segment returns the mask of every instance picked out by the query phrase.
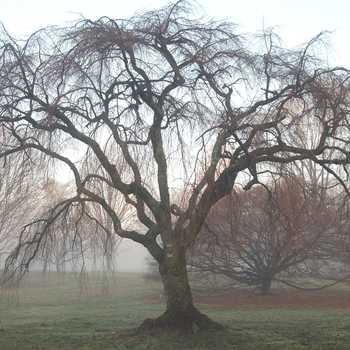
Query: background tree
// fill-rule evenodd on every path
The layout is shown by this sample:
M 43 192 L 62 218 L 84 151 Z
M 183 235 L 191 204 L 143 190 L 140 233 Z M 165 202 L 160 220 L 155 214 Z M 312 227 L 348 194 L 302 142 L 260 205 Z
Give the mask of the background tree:
M 106 272 L 113 272 L 116 268 L 115 259 L 120 248 L 121 238 L 113 233 L 113 226 L 109 217 L 102 211 L 100 206 L 92 204 L 88 207 L 75 206 L 68 212 L 63 215 L 52 224 L 48 230 L 45 241 L 38 253 L 38 258 L 43 261 L 45 268 L 50 269 L 52 265 L 58 273 L 65 270 L 68 263 L 70 270 L 101 269 Z M 44 193 L 42 196 L 42 216 L 50 216 L 52 207 L 66 200 L 74 190 L 65 183 L 60 183 L 52 179 L 48 179 L 43 186 Z M 130 213 L 126 212 L 125 207 L 122 202 L 118 199 L 118 192 L 113 192 L 106 188 L 96 189 L 96 191 L 105 193 L 120 218 L 123 218 L 126 224 L 132 225 L 132 219 L 127 217 Z M 97 183 L 96 186 L 103 186 L 103 183 Z
M 63 215 L 53 223 L 48 228 L 45 240 L 38 251 L 35 258 L 40 260 L 44 266 L 45 270 L 53 268 L 58 272 L 62 272 L 66 270 L 68 264 L 70 264 L 69 268 L 73 270 L 78 268 L 82 269 L 85 265 L 82 256 L 89 256 L 88 251 L 90 247 L 87 241 L 92 229 L 82 224 L 82 216 L 74 207 L 70 212 Z M 52 178 L 48 178 L 43 185 L 43 193 L 41 197 L 41 217 L 50 216 L 52 208 L 69 198 L 74 189 L 70 188 L 70 184 L 59 182 Z
M 320 289 L 347 279 L 349 275 L 338 248 L 339 237 L 343 237 L 346 216 L 344 210 L 344 197 L 337 193 L 329 194 L 324 186 L 314 184 L 310 185 L 302 178 L 287 177 L 270 184 L 267 189 L 262 186 L 256 186 L 249 192 L 238 190 L 230 196 L 224 198 L 213 208 L 201 233 L 192 248 L 188 262 L 191 272 L 200 277 L 219 275 L 229 278 L 224 284 L 221 277 L 221 286 L 244 285 L 259 286 L 262 295 L 269 294 L 273 280 L 297 288 Z M 209 278 L 212 283 L 215 279 Z
M 288 163 L 308 158 L 334 174 L 340 166 L 345 176 L 349 159 L 348 140 L 349 72 L 343 68 L 330 68 L 322 59 L 323 35 L 319 35 L 297 49 L 284 49 L 271 30 L 255 37 L 238 34 L 236 26 L 229 22 L 218 22 L 194 17 L 194 6 L 186 1 L 179 1 L 157 11 L 141 13 L 126 20 L 115 20 L 105 17 L 95 22 L 84 19 L 67 28 L 47 28 L 34 34 L 25 41 L 14 40 L 3 30 L 0 57 L 0 124 L 12 137 L 9 143 L 1 144 L 0 157 L 5 158 L 17 153 L 41 153 L 44 162 L 63 163 L 74 178 L 76 193 L 55 207 L 50 213 L 28 229 L 7 261 L 4 281 L 9 277 L 9 271 L 25 270 L 43 242 L 51 225 L 75 205 L 85 210 L 93 203 L 100 205 L 112 220 L 115 234 L 144 245 L 158 263 L 166 297 L 166 312 L 156 320 L 156 326 L 187 327 L 195 323 L 200 328 L 210 327 L 214 323 L 194 307 L 186 269 L 186 252 L 197 236 L 212 206 L 231 192 L 235 182 L 247 178 L 246 189 L 263 180 L 260 175 L 269 171 L 272 163 Z M 93 182 L 102 182 L 112 190 L 119 193 L 140 224 L 134 228 L 126 229 L 106 194 L 95 189 Z M 307 133 L 305 146 L 301 147 L 293 141 L 300 124 L 306 123 L 309 119 L 313 121 L 317 134 L 317 147 L 310 147 Z M 122 172 L 116 165 L 121 157 L 126 162 Z M 336 177 L 346 189 L 347 177 Z M 181 190 L 186 196 L 178 201 L 177 193 Z M 85 167 L 78 166 L 81 158 L 85 159 Z M 113 145 L 114 153 L 106 152 Z
M 90 255 L 95 263 L 97 262 L 102 263 L 102 267 L 104 271 L 111 272 L 116 269 L 116 264 L 115 259 L 118 253 L 121 249 L 122 238 L 114 233 L 113 221 L 106 211 L 97 203 L 91 203 L 91 205 L 85 207 L 85 215 L 83 220 L 86 232 L 89 232 L 88 238 L 86 242 L 89 248 Z M 122 193 L 114 190 L 107 184 L 101 181 L 92 181 L 91 185 L 96 193 L 102 193 L 116 213 L 118 217 L 123 223 L 124 229 L 131 229 L 139 224 L 135 218 L 135 211 L 130 209 L 125 201 Z M 125 168 L 122 157 L 115 165 L 122 173 Z M 112 150 L 105 151 L 114 154 Z M 103 176 L 108 177 L 106 173 Z
M 33 183 L 41 184 L 42 178 L 40 171 L 34 172 L 30 171 L 32 160 L 28 159 L 19 154 L 17 156 L 7 160 L 6 165 L 0 168 L 0 263 L 1 268 L 5 259 L 16 244 L 21 227 L 34 218 L 40 212 L 37 204 L 37 200 L 40 196 L 41 190 L 40 185 L 37 187 L 33 186 Z

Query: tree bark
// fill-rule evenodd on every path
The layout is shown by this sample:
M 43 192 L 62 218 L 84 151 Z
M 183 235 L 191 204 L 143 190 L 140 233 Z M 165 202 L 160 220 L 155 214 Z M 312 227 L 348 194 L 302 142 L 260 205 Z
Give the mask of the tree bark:
M 166 309 L 165 313 L 152 322 L 146 320 L 141 327 L 157 327 L 188 331 L 196 331 L 202 329 L 209 329 L 222 330 L 223 326 L 213 321 L 194 307 L 192 295 L 188 279 L 185 256 L 186 250 L 177 248 L 176 250 L 164 250 L 164 257 L 159 266 L 160 273 L 164 287 L 164 292 L 166 299 Z
M 163 284 L 166 298 L 167 312 L 175 318 L 185 315 L 187 311 L 193 307 L 193 300 L 188 280 L 185 256 L 184 252 L 178 251 L 176 254 L 165 252 L 163 262 L 160 264 L 159 269 Z

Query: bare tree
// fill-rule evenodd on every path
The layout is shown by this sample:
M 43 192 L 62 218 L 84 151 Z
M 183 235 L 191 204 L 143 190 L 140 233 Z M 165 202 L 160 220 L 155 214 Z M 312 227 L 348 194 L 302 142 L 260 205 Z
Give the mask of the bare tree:
M 201 233 L 192 248 L 188 263 L 195 277 L 206 277 L 214 274 L 227 277 L 230 282 L 215 286 L 219 288 L 240 285 L 259 286 L 262 295 L 269 294 L 272 282 L 276 281 L 299 289 L 320 289 L 348 279 L 349 275 L 338 248 L 340 237 L 344 237 L 344 199 L 337 193 L 328 194 L 325 187 L 313 185 L 309 186 L 305 180 L 288 177 L 269 185 L 268 189 L 262 186 L 255 186 L 251 191 L 247 192 L 237 190 L 235 194 L 224 198 L 213 208 Z
M 80 269 L 86 269 L 87 261 L 91 267 L 98 269 L 102 267 L 102 271 L 111 272 L 116 268 L 115 261 L 121 241 L 121 237 L 113 234 L 113 224 L 109 216 L 103 211 L 99 205 L 92 203 L 88 206 L 82 206 L 76 205 L 58 219 L 49 228 L 46 236 L 48 240 L 38 252 L 39 258 L 43 261 L 45 268 L 50 268 L 50 264 L 54 266 L 57 272 L 63 271 L 69 262 L 71 270 Z M 69 198 L 74 191 L 65 183 L 60 183 L 52 179 L 48 179 L 43 186 L 44 193 L 42 201 L 42 215 L 50 216 L 51 207 L 61 203 Z M 130 218 L 130 212 L 126 212 L 126 207 L 118 196 L 118 192 L 113 191 L 102 183 L 97 183 L 93 186 L 103 186 L 99 189 L 95 188 L 96 192 L 103 192 L 106 196 L 120 218 L 127 224 L 132 225 L 132 218 Z
M 57 272 L 62 272 L 66 269 L 66 265 L 71 262 L 74 268 L 74 262 L 78 260 L 87 251 L 88 244 L 81 244 L 88 236 L 87 230 L 78 230 L 81 225 L 75 224 L 81 221 L 77 214 L 76 210 L 71 210 L 71 212 L 66 214 L 51 224 L 47 231 L 47 242 L 41 246 L 36 255 L 36 260 L 40 260 L 45 269 L 49 269 L 53 266 Z M 41 209 L 41 217 L 50 216 L 52 208 L 70 197 L 74 192 L 69 183 L 65 183 L 59 182 L 52 178 L 47 178 L 42 187 L 43 191 L 39 205 Z M 82 232 L 86 233 L 83 240 L 82 237 Z M 78 240 L 77 237 L 81 238 Z
M 113 220 L 103 208 L 102 206 L 97 203 L 90 203 L 92 204 L 85 208 L 85 231 L 90 232 L 87 242 L 90 251 L 90 255 L 97 261 L 102 259 L 103 269 L 108 272 L 114 271 L 116 267 L 115 259 L 119 250 L 121 249 L 122 238 L 114 233 Z M 123 194 L 114 190 L 107 184 L 101 181 L 94 181 L 90 184 L 96 193 L 103 193 L 108 202 L 124 225 L 124 229 L 129 229 L 138 224 L 135 218 L 135 211 L 130 209 L 126 202 L 125 203 Z M 123 165 L 120 161 L 117 168 L 122 172 L 123 170 Z M 108 176 L 106 173 L 104 176 Z
M 27 160 L 19 154 L 12 159 L 7 160 L 6 166 L 0 168 L 0 264 L 4 263 L 3 258 L 7 257 L 11 250 L 16 244 L 18 233 L 23 225 L 24 225 L 36 216 L 39 212 L 38 206 L 36 205 L 36 201 L 42 190 L 33 186 L 33 182 L 41 183 L 42 177 L 40 172 L 30 172 L 31 160 Z
M 239 35 L 236 26 L 229 22 L 219 22 L 195 17 L 193 5 L 186 1 L 179 1 L 157 11 L 140 13 L 126 20 L 116 20 L 106 17 L 94 22 L 84 19 L 67 28 L 45 28 L 24 41 L 13 40 L 3 29 L 0 56 L 0 126 L 13 136 L 11 141 L 1 145 L 0 157 L 5 158 L 17 152 L 42 153 L 46 162 L 62 163 L 70 170 L 76 186 L 76 194 L 55 207 L 53 211 L 20 237 L 19 244 L 7 260 L 6 267 L 25 270 L 53 223 L 73 206 L 78 205 L 85 210 L 94 203 L 102 207 L 112 221 L 115 234 L 142 244 L 158 262 L 166 297 L 166 312 L 155 321 L 157 326 L 186 327 L 195 323 L 200 328 L 212 327 L 214 323 L 194 307 L 186 269 L 186 252 L 197 236 L 212 206 L 231 192 L 235 182 L 247 179 L 245 189 L 263 180 L 262 174 L 270 169 L 272 163 L 288 163 L 308 158 L 334 174 L 345 188 L 347 183 L 348 145 L 349 73 L 345 68 L 329 68 L 322 58 L 322 48 L 325 37 L 322 33 L 294 50 L 283 49 L 271 30 L 265 31 L 261 37 Z M 119 192 L 139 223 L 135 228 L 127 229 L 104 192 L 93 186 L 93 182 L 102 182 L 112 191 Z M 306 142 L 302 147 L 295 143 L 294 136 L 301 124 L 306 123 L 311 119 L 317 131 L 317 147 L 312 147 Z M 126 164 L 122 172 L 115 165 L 122 158 Z M 183 201 L 173 194 L 180 190 L 185 194 Z M 86 167 L 76 166 L 83 157 Z M 115 153 L 105 152 L 111 144 Z

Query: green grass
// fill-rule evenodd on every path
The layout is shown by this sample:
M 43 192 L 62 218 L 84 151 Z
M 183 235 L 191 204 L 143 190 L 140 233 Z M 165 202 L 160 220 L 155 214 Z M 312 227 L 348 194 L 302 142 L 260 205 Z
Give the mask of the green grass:
M 227 326 L 228 330 L 224 332 L 202 332 L 190 334 L 171 334 L 158 331 L 138 334 L 130 331 L 148 317 L 154 318 L 164 312 L 164 304 L 145 301 L 144 294 L 160 292 L 163 287 L 157 283 L 146 283 L 139 274 L 120 274 L 107 285 L 100 274 L 90 274 L 88 279 L 79 284 L 73 274 L 66 274 L 60 278 L 53 273 L 43 278 L 37 273 L 32 273 L 23 283 L 17 293 L 11 292 L 8 297 L 3 293 L 0 308 L 0 349 L 157 349 L 161 350 L 168 349 L 293 349 L 350 349 L 350 310 L 322 308 L 296 309 L 256 308 L 230 310 L 222 308 L 206 306 L 198 308 L 215 320 Z

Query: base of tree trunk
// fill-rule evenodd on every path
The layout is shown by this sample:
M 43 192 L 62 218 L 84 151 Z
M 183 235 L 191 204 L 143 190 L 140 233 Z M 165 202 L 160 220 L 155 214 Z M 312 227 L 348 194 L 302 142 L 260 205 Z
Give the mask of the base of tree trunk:
M 173 331 L 193 332 L 195 333 L 203 330 L 222 331 L 226 329 L 224 326 L 214 321 L 204 314 L 200 312 L 194 307 L 183 314 L 177 314 L 175 315 L 167 311 L 162 315 L 155 319 L 147 319 L 143 322 L 139 328 L 141 330 L 146 330 L 163 329 Z

